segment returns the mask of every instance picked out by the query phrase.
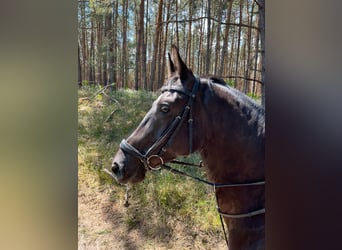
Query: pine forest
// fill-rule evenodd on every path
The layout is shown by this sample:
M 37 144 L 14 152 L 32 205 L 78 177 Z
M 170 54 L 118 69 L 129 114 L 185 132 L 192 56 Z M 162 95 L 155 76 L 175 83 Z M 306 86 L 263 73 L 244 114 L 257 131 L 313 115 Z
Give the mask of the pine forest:
M 202 76 L 214 75 L 223 79 L 230 85 L 255 98 L 260 98 L 264 105 L 265 69 L 264 70 L 265 55 L 264 0 L 190 0 L 184 1 L 172 0 L 168 1 L 162 0 L 117 0 L 78 0 L 78 82 L 80 86 L 90 84 L 111 85 L 113 90 L 127 88 L 138 90 L 155 91 L 160 88 L 167 76 L 167 53 L 173 43 L 177 46 L 185 62 L 195 74 Z

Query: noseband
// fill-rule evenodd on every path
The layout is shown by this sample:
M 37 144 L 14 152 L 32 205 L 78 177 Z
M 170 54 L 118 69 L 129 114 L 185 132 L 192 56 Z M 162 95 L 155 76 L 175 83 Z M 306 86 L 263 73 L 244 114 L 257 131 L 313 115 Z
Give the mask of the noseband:
M 171 85 L 165 86 L 161 89 L 162 93 L 167 91 L 172 92 L 177 92 L 184 95 L 188 96 L 188 101 L 186 105 L 165 131 L 160 138 L 156 140 L 150 148 L 144 154 L 130 144 L 124 139 L 120 142 L 120 149 L 138 158 L 143 164 L 146 169 L 157 170 L 161 167 L 155 167 L 151 166 L 151 160 L 155 158 L 160 160 L 160 162 L 157 166 L 163 165 L 164 163 L 163 159 L 160 155 L 167 150 L 166 149 L 172 141 L 175 136 L 179 130 L 181 126 L 187 117 L 189 117 L 188 121 L 189 127 L 189 154 L 193 153 L 193 143 L 192 139 L 193 135 L 193 128 L 192 107 L 200 85 L 200 81 L 197 77 L 191 91 L 188 90 L 181 86 L 175 86 Z M 161 148 L 157 154 L 153 154 L 154 151 L 159 148 Z

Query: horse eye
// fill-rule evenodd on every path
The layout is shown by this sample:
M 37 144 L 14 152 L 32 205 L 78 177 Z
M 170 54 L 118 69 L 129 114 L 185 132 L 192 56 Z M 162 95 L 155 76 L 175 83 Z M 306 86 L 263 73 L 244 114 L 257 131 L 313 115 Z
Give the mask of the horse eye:
M 160 109 L 161 112 L 165 113 L 169 112 L 169 107 L 166 105 L 162 105 Z

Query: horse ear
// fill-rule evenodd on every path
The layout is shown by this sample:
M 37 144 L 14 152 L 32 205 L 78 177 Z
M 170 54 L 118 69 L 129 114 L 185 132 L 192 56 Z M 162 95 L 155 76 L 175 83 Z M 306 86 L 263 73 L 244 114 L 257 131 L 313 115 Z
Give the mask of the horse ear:
M 168 57 L 169 61 L 168 67 L 169 77 L 171 77 L 175 71 L 175 66 L 173 62 L 172 61 L 170 53 L 168 53 Z
M 176 68 L 176 72 L 179 74 L 180 78 L 185 80 L 186 79 L 194 77 L 194 76 L 191 70 L 187 68 L 187 67 L 181 58 L 179 52 L 178 48 L 174 45 L 172 45 L 172 58 L 174 62 L 174 64 Z

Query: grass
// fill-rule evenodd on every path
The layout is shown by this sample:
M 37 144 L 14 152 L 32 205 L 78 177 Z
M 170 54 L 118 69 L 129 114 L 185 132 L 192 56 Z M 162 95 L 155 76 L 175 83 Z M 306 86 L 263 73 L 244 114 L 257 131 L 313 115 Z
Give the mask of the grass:
M 107 175 L 100 170 L 104 167 L 109 168 L 112 158 L 117 150 L 122 139 L 127 137 L 137 126 L 151 106 L 156 94 L 143 91 L 123 90 L 108 92 L 99 95 L 90 100 L 83 99 L 92 96 L 100 89 L 97 87 L 87 86 L 79 90 L 78 125 L 79 181 L 96 175 L 96 182 L 91 184 L 98 187 L 109 185 L 115 185 L 116 193 L 109 195 L 109 200 L 123 199 L 125 190 Z M 165 171 L 149 172 L 144 181 L 132 187 L 130 193 L 132 205 L 127 208 L 126 218 L 122 221 L 130 228 L 140 227 L 147 223 L 155 226 L 146 231 L 146 235 L 155 235 L 172 232 L 172 222 L 176 220 L 185 224 L 193 230 L 199 230 L 209 233 L 215 233 L 221 230 L 212 188 L 184 177 Z M 187 167 L 187 171 L 198 176 L 205 176 L 201 169 Z M 186 159 L 189 161 L 198 162 L 200 156 L 194 155 Z M 108 119 L 112 113 L 112 117 Z

